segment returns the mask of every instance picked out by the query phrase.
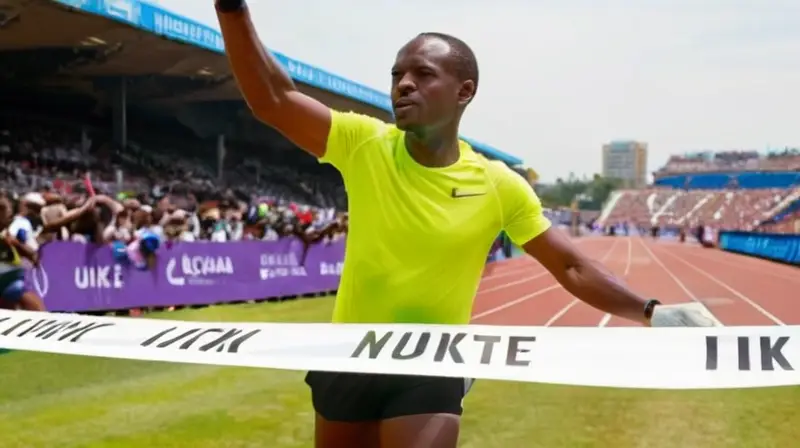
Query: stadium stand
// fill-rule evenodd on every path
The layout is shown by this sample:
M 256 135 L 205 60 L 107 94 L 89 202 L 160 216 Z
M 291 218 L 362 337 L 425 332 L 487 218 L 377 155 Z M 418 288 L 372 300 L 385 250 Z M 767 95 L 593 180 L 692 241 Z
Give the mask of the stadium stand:
M 647 227 L 654 226 L 669 229 L 693 228 L 699 225 L 708 226 L 717 231 L 731 230 L 785 232 L 795 232 L 794 207 L 800 197 L 800 150 L 787 148 L 764 156 L 755 151 L 734 151 L 714 153 L 703 153 L 671 157 L 665 166 L 654 174 L 654 185 L 642 190 L 623 190 L 613 192 L 598 221 L 602 226 L 628 222 Z
M 83 175 L 90 171 L 92 186 L 118 208 L 124 208 L 134 214 L 146 211 L 151 217 L 145 221 L 162 233 L 167 222 L 180 225 L 184 239 L 213 238 L 214 228 L 226 229 L 219 241 L 257 235 L 266 239 L 286 234 L 318 232 L 330 226 L 345 229 L 346 194 L 337 172 L 305 155 L 275 131 L 255 121 L 243 101 L 226 63 L 220 34 L 209 27 L 147 3 L 131 0 L 58 0 L 35 2 L 7 0 L 0 11 L 0 99 L 0 166 L 3 171 L 0 187 L 6 196 L 19 200 L 27 192 L 41 192 L 46 205 L 63 204 L 63 211 L 78 208 L 87 195 Z M 387 95 L 281 54 L 274 53 L 304 92 L 335 108 L 354 111 L 392 121 L 390 101 Z M 463 138 L 488 157 L 518 166 L 522 161 L 480 142 Z M 248 233 L 242 229 L 266 221 L 267 232 Z M 134 235 L 135 227 L 125 232 L 108 231 L 108 235 Z M 110 229 L 117 224 L 104 219 L 101 227 Z
M 666 182 L 672 186 L 672 181 L 667 180 L 670 174 L 677 174 L 710 172 L 769 171 L 795 171 L 800 170 L 800 149 L 794 148 L 785 148 L 778 150 L 769 150 L 767 156 L 763 157 L 756 151 L 741 151 L 701 152 L 692 154 L 671 156 L 665 166 L 655 173 L 656 182 Z

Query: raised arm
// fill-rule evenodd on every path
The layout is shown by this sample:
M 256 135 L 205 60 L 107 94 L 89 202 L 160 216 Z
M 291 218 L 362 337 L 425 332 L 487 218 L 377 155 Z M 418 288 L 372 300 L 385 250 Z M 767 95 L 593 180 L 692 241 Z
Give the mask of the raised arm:
M 44 224 L 43 228 L 41 233 L 53 232 L 67 225 L 76 220 L 84 213 L 85 213 L 95 206 L 95 198 L 91 197 L 85 201 L 85 203 L 79 207 L 68 211 L 62 215 Z
M 95 201 L 97 205 L 103 205 L 109 208 L 114 216 L 115 216 L 124 210 L 124 206 L 122 204 L 108 196 L 104 195 L 95 195 Z
M 327 140 L 331 127 L 331 112 L 328 107 L 314 99 L 298 91 L 293 81 L 267 49 L 261 44 L 244 0 L 216 0 L 216 7 L 228 58 L 239 87 L 249 107 L 257 119 L 277 130 L 296 145 L 318 158 L 325 156 Z

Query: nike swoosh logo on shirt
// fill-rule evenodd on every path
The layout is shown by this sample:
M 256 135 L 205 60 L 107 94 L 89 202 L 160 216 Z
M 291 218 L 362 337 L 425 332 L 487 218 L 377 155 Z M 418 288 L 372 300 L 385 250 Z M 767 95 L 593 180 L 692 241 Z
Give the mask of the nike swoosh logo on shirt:
M 471 197 L 482 196 L 486 194 L 486 192 L 476 192 L 460 191 L 456 188 L 453 188 L 451 192 L 451 197 L 454 198 L 460 198 Z

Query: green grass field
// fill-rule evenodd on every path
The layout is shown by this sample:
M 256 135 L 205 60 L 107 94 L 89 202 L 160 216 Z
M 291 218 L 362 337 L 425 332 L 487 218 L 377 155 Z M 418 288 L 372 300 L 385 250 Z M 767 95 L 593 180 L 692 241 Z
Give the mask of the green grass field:
M 217 447 L 312 447 L 312 411 L 302 372 L 294 372 L 115 360 L 24 352 L 14 352 L 0 356 L 0 447 Z M 461 446 L 473 448 L 520 447 L 790 447 L 800 434 L 800 388 L 697 392 L 653 392 L 478 381 L 467 399 Z M 241 305 L 182 311 L 163 315 L 171 319 L 222 321 L 269 321 L 306 322 L 327 320 L 331 311 L 332 299 L 310 299 L 273 304 Z

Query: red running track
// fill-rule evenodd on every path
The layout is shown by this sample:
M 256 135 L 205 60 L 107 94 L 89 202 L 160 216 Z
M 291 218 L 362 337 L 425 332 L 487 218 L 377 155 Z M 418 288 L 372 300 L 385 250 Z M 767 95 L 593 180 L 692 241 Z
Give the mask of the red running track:
M 700 302 L 724 325 L 800 325 L 800 309 L 797 291 L 800 287 L 800 269 L 763 260 L 700 247 L 696 245 L 660 241 L 639 237 L 585 237 L 574 241 L 589 256 L 600 261 L 619 277 L 625 280 L 631 289 L 645 297 L 658 299 L 666 304 Z M 631 326 L 636 324 L 606 314 L 580 302 L 562 288 L 547 271 L 530 256 L 492 264 L 484 275 L 473 309 L 473 323 L 505 325 L 553 326 Z

